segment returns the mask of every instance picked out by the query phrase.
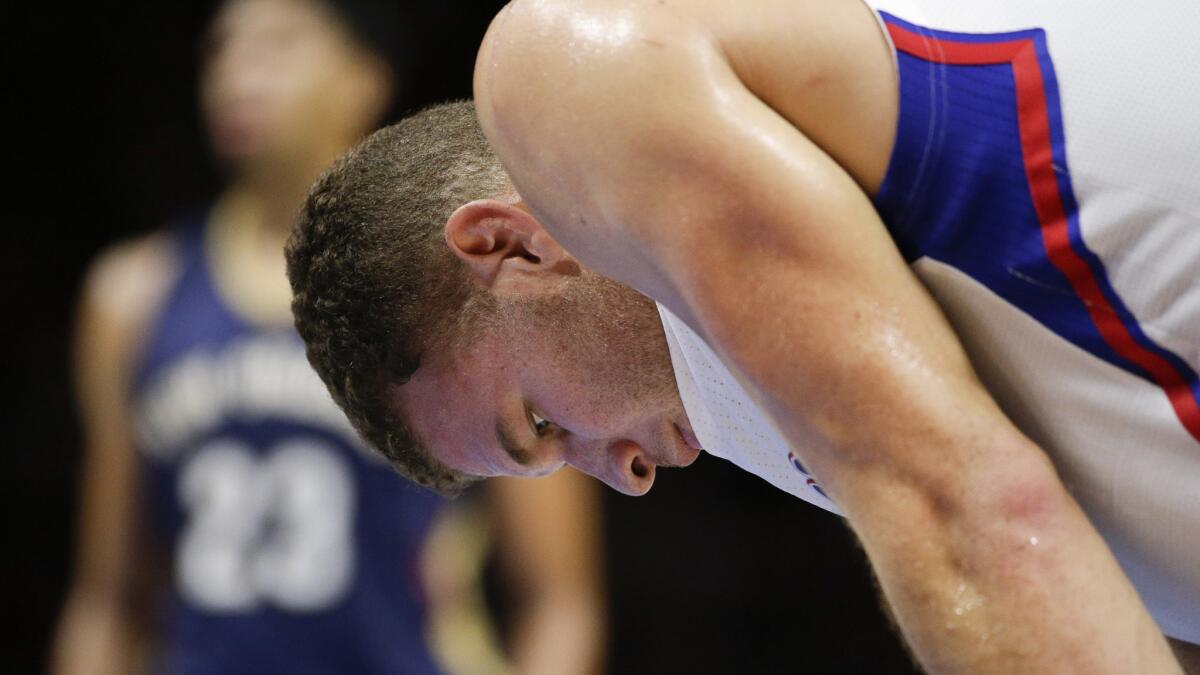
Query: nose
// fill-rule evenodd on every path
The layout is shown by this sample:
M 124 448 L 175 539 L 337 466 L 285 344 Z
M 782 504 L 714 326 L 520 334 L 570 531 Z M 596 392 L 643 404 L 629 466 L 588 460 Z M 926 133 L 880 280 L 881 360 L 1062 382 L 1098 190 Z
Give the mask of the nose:
M 648 492 L 654 482 L 656 466 L 648 457 L 643 448 L 635 442 L 627 440 L 609 442 L 606 446 L 590 448 L 591 452 L 569 459 L 568 463 L 600 480 L 621 493 L 633 496 L 640 496 Z

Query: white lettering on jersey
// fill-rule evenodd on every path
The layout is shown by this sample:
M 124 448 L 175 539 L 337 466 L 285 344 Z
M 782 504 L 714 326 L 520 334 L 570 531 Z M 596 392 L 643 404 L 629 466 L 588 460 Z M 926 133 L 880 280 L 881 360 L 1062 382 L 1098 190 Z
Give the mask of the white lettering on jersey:
M 353 474 L 337 451 L 305 437 L 282 441 L 260 459 L 247 447 L 231 439 L 216 440 L 198 451 L 184 466 L 179 483 L 179 499 L 187 514 L 176 557 L 176 581 L 180 594 L 191 604 L 214 613 L 249 612 L 267 603 L 292 612 L 313 612 L 327 609 L 341 600 L 351 585 L 354 565 L 353 516 L 356 501 Z
M 255 335 L 233 341 L 214 353 L 198 350 L 154 375 L 136 401 L 136 433 L 141 448 L 150 458 L 165 461 L 173 459 L 172 455 L 187 447 L 189 441 L 210 431 L 223 419 L 248 420 L 268 418 L 295 421 L 333 430 L 374 461 L 385 461 L 377 454 L 367 449 L 306 360 L 302 346 L 287 334 Z

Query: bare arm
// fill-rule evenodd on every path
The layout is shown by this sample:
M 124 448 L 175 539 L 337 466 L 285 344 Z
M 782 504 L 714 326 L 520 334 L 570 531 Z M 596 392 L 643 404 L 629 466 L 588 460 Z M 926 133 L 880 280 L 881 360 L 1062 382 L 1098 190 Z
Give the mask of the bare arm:
M 131 586 L 136 582 L 131 552 L 134 547 L 136 524 L 136 457 L 132 443 L 127 396 L 133 346 L 138 343 L 151 292 L 164 271 L 158 267 L 162 243 L 156 241 L 120 248 L 97 261 L 85 282 L 77 324 L 74 355 L 77 394 L 85 440 L 74 576 L 58 629 L 54 653 L 54 672 L 64 675 L 138 672 L 138 661 L 144 650 L 146 636 L 141 633 L 131 610 Z
M 520 3 L 498 18 L 480 56 L 475 81 L 481 121 L 522 196 L 553 236 L 585 263 L 654 297 L 691 323 L 744 378 L 847 515 L 870 557 L 903 631 L 923 664 L 935 673 L 1180 672 L 1165 641 L 1099 536 L 1060 483 L 1046 456 L 1008 421 L 983 389 L 941 312 L 904 263 L 866 196 L 844 170 L 800 131 L 747 90 L 706 31 L 671 7 L 598 1 Z
M 514 668 L 521 675 L 551 675 L 557 673 L 578 673 L 582 675 L 602 672 L 605 648 L 606 614 L 603 597 L 603 553 L 600 541 L 600 501 L 596 482 L 569 469 L 541 479 L 495 479 L 487 486 L 495 509 L 500 560 L 505 576 L 514 587 L 518 608 L 513 654 Z

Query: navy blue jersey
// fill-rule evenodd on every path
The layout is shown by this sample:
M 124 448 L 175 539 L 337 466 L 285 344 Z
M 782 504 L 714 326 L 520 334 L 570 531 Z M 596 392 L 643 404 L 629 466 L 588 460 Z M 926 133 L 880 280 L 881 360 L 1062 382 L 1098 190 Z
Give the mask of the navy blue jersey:
M 195 218 L 176 232 L 179 275 L 152 327 L 134 378 L 135 434 L 143 465 L 143 507 L 149 511 L 150 533 L 171 552 L 171 589 L 155 671 L 169 673 L 378 673 L 423 675 L 436 672 L 425 642 L 425 606 L 416 563 L 441 498 L 401 479 L 381 460 L 364 448 L 305 359 L 303 343 L 290 327 L 253 325 L 226 306 L 214 286 L 207 261 L 205 218 Z

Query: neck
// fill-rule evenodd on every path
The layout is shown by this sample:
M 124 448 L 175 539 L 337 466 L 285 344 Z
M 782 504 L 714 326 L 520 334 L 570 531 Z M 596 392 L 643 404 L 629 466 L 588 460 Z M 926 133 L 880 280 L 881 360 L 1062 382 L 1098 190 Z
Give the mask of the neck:
M 253 322 L 273 324 L 290 323 L 290 292 L 284 272 L 283 248 L 309 187 L 319 174 L 337 155 L 343 146 L 331 144 L 326 152 L 295 153 L 287 158 L 273 157 L 270 161 L 248 162 L 239 167 L 232 181 L 218 200 L 211 214 L 210 257 L 220 291 L 231 307 Z
M 222 194 L 221 201 L 228 204 L 238 216 L 238 221 L 252 228 L 262 235 L 277 238 L 286 238 L 308 188 L 315 178 L 316 171 L 274 167 L 270 170 L 260 168 L 244 168 Z
M 276 174 L 269 180 L 249 172 L 243 172 L 224 191 L 212 210 L 208 251 L 218 288 L 231 308 L 253 323 L 264 324 L 280 324 L 287 321 L 290 293 L 285 279 L 282 250 L 308 186 L 307 179 L 287 179 Z

